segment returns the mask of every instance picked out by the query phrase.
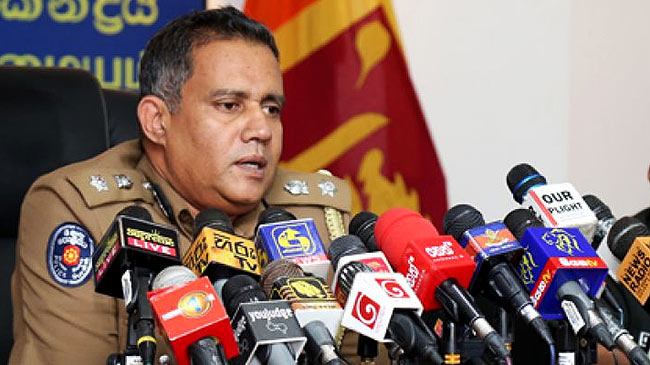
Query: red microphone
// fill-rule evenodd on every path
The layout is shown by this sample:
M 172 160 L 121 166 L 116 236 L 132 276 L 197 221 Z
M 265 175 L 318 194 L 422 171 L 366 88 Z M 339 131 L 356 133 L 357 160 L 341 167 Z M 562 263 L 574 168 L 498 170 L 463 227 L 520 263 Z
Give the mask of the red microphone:
M 392 208 L 379 217 L 375 226 L 375 237 L 378 245 L 394 268 L 405 276 L 426 310 L 433 310 L 443 307 L 454 322 L 467 324 L 495 355 L 505 359 L 509 354 L 504 342 L 477 307 L 472 296 L 466 291 L 476 266 L 465 250 L 458 244 L 452 236 L 439 236 L 433 224 L 414 211 L 403 208 Z
M 160 272 L 154 281 L 154 291 L 147 293 L 157 323 L 169 345 L 173 350 L 178 365 L 187 365 L 194 363 L 225 363 L 220 360 L 219 346 L 225 354 L 226 358 L 231 359 L 239 354 L 239 349 L 230 325 L 230 320 L 211 283 L 207 277 L 194 280 L 196 276 L 187 268 L 180 266 L 172 266 Z M 213 359 L 207 362 L 204 359 Z

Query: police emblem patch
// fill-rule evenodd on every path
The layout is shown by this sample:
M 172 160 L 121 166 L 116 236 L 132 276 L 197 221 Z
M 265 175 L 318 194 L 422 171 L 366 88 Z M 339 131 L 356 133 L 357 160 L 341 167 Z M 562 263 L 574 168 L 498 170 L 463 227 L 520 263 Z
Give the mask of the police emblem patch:
M 71 287 L 79 286 L 85 283 L 89 278 L 92 271 L 92 256 L 94 248 L 94 242 L 87 230 L 77 223 L 66 222 L 57 226 L 51 234 L 48 243 L 46 256 L 48 271 L 53 280 L 62 286 Z

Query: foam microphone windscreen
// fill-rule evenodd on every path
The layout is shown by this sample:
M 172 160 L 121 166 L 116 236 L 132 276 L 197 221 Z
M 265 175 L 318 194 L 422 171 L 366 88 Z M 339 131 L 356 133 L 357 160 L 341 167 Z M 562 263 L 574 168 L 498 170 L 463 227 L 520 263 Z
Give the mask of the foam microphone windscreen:
M 459 204 L 454 206 L 448 210 L 443 219 L 443 229 L 445 233 L 454 237 L 457 242 L 461 242 L 461 240 L 463 233 L 472 228 L 486 225 L 484 219 L 481 213 L 476 209 L 470 205 L 464 204 Z
M 284 259 L 280 259 L 271 262 L 265 267 L 260 280 L 260 285 L 266 294 L 270 295 L 274 282 L 281 277 L 289 277 L 304 276 L 304 272 L 300 266 L 291 260 Z
M 212 228 L 219 231 L 227 233 L 234 234 L 234 230 L 232 225 L 227 214 L 221 210 L 216 208 L 214 209 L 208 209 L 204 210 L 197 214 L 194 221 L 193 233 L 194 239 L 198 236 L 202 229 L 206 227 Z
M 375 226 L 375 234 L 379 248 L 383 251 L 389 262 L 394 263 L 401 261 L 401 256 L 405 251 L 406 247 L 382 247 L 381 242 L 391 242 L 393 245 L 398 244 L 407 244 L 401 237 L 408 237 L 412 239 L 426 238 L 440 236 L 434 225 L 428 220 L 423 218 L 418 212 L 404 208 L 392 208 L 383 214 L 377 222 Z
M 640 236 L 650 236 L 650 232 L 643 222 L 633 217 L 626 216 L 620 218 L 612 227 L 609 233 L 607 243 L 610 250 L 615 257 L 622 261 L 632 245 L 635 239 Z
M 338 268 L 338 264 L 340 259 L 345 256 L 356 254 L 360 254 L 365 253 L 368 251 L 364 244 L 357 236 L 351 235 L 344 235 L 333 240 L 328 248 L 328 256 L 335 270 Z

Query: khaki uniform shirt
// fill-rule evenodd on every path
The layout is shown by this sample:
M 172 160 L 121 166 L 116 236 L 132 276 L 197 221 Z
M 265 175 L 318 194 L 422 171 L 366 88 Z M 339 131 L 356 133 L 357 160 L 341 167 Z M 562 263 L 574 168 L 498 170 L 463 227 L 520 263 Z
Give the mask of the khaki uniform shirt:
M 81 225 L 96 245 L 119 211 L 127 206 L 135 204 L 143 206 L 151 213 L 154 222 L 170 224 L 174 221 L 179 231 L 181 254 L 187 250 L 192 240 L 193 218 L 189 212 L 189 205 L 155 170 L 142 150 L 139 142 L 134 140 L 123 143 L 89 160 L 67 166 L 40 177 L 29 190 L 23 203 L 16 252 L 16 265 L 12 278 L 12 299 L 14 314 L 14 343 L 9 364 L 105 364 L 108 354 L 123 352 L 126 342 L 127 315 L 123 301 L 95 293 L 92 278 L 77 286 L 66 286 L 47 268 L 53 254 L 48 251 L 49 241 L 58 226 L 66 222 Z M 325 245 L 329 245 L 330 233 L 348 224 L 350 205 L 350 191 L 345 182 L 339 179 L 320 174 L 306 174 L 279 169 L 273 184 L 263 199 L 267 204 L 281 206 L 300 218 L 313 218 Z M 258 215 L 264 208 L 261 203 L 257 209 L 237 218 L 233 223 L 237 235 L 253 238 Z M 310 193 L 292 194 L 285 186 L 292 181 L 305 181 Z M 325 210 L 333 208 L 343 215 L 343 222 L 326 218 Z M 345 335 L 346 351 L 351 354 L 356 352 L 352 336 Z M 317 186 L 324 181 L 331 181 L 335 188 L 330 194 Z M 163 342 L 158 340 L 159 354 L 167 349 Z M 162 194 L 154 194 L 151 183 L 157 184 Z M 167 204 L 154 196 L 165 195 Z M 172 222 L 166 214 L 165 210 L 174 217 Z

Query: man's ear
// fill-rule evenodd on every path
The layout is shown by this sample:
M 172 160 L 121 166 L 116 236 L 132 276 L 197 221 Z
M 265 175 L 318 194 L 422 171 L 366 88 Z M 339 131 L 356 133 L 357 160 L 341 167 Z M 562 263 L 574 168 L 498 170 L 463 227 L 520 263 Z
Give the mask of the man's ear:
M 162 99 L 157 96 L 151 95 L 147 95 L 140 100 L 137 109 L 137 113 L 142 131 L 145 137 L 155 144 L 163 146 L 166 144 L 166 128 L 170 122 L 170 114 L 166 104 Z

